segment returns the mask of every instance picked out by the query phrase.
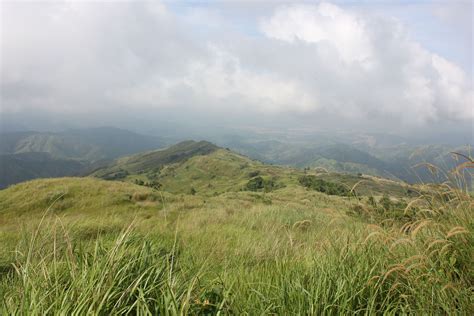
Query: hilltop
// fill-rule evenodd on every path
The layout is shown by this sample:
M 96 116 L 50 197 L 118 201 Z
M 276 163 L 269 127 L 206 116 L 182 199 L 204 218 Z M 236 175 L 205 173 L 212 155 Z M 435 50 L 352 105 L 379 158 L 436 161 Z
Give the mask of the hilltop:
M 399 197 L 410 196 L 417 189 L 401 182 L 361 174 L 357 175 L 330 173 L 319 170 L 301 169 L 266 164 L 205 141 L 185 141 L 162 150 L 152 151 L 118 159 L 108 166 L 94 171 L 91 175 L 109 180 L 120 180 L 153 187 L 172 193 L 197 193 L 207 195 L 215 195 L 231 191 L 253 190 L 258 191 L 271 191 L 288 186 L 301 186 L 300 178 L 311 176 L 331 184 L 342 185 L 348 191 L 353 189 L 355 194 L 370 195 L 379 195 L 388 194 Z
M 140 173 L 161 168 L 166 164 L 181 162 L 186 160 L 196 155 L 204 155 L 212 152 L 218 149 L 218 147 L 208 142 L 204 141 L 197 142 L 193 141 L 185 141 L 161 150 L 156 150 L 121 158 L 116 160 L 107 166 L 99 169 L 94 172 L 94 175 L 108 179 L 114 179 L 121 178 L 130 173 Z

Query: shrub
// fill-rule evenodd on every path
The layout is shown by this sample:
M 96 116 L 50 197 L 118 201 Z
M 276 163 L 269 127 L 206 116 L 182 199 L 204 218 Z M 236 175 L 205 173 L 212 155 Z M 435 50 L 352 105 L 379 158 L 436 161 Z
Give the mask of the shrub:
M 135 184 L 140 185 L 144 186 L 142 185 L 144 185 L 144 181 L 139 179 L 135 179 Z
M 129 174 L 128 171 L 124 170 L 118 170 L 120 171 L 110 173 L 102 176 L 103 179 L 108 180 L 117 180 L 126 178 Z
M 151 188 L 158 190 L 162 188 L 162 184 L 160 182 L 156 181 L 151 181 L 145 184 L 145 185 Z
M 246 189 L 252 191 L 258 191 L 264 188 L 264 179 L 260 176 L 256 177 L 255 177 L 249 180 L 246 185 Z
M 284 187 L 284 184 L 278 183 L 273 179 L 265 179 L 260 176 L 258 176 L 253 178 L 248 181 L 245 187 L 246 190 L 253 191 L 260 191 L 269 192 L 274 190 L 280 188 Z
M 330 195 L 348 196 L 350 192 L 346 187 L 341 184 L 336 183 L 327 181 L 322 179 L 318 179 L 315 175 L 304 175 L 299 178 L 299 183 L 305 187 Z
M 249 178 L 253 178 L 259 175 L 260 173 L 260 171 L 257 170 L 249 172 L 248 176 Z
M 155 180 L 148 182 L 144 182 L 143 180 L 139 179 L 135 179 L 135 184 L 149 187 L 153 189 L 158 190 L 162 188 L 162 184 L 159 182 Z

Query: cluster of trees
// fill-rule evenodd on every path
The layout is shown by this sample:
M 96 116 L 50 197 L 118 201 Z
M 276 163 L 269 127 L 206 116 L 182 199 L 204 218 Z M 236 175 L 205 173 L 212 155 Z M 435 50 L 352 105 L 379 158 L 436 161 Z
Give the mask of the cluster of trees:
M 247 183 L 244 190 L 253 191 L 258 191 L 269 192 L 274 190 L 280 188 L 284 187 L 284 185 L 280 183 L 278 183 L 273 179 L 266 179 L 260 176 L 258 176 L 251 178 Z
M 119 171 L 108 173 L 100 177 L 103 178 L 105 180 L 118 180 L 126 178 L 129 174 L 129 172 L 125 170 L 119 170 Z
M 305 187 L 314 190 L 330 195 L 349 196 L 350 192 L 348 188 L 342 184 L 331 182 L 318 178 L 314 175 L 304 175 L 299 178 L 299 183 Z
M 144 180 L 139 179 L 135 179 L 135 184 L 145 186 L 158 190 L 162 188 L 162 184 L 155 180 L 154 180 L 147 182 L 142 181 Z

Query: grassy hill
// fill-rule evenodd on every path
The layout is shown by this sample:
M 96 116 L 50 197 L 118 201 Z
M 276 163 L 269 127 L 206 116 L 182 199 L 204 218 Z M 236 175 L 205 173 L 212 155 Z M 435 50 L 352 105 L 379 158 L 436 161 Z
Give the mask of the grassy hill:
M 100 168 L 91 174 L 94 176 L 110 180 L 120 180 L 157 188 L 170 193 L 189 193 L 207 195 L 217 195 L 227 192 L 235 192 L 248 190 L 261 191 L 272 191 L 289 186 L 301 186 L 300 178 L 309 174 L 330 184 L 335 183 L 343 186 L 349 191 L 353 189 L 355 194 L 381 196 L 385 194 L 400 197 L 408 197 L 410 192 L 414 193 L 417 189 L 401 182 L 387 180 L 365 175 L 357 175 L 330 173 L 313 170 L 303 170 L 294 168 L 268 165 L 241 155 L 229 150 L 218 147 L 208 142 L 186 141 L 165 149 L 121 158 L 105 168 Z
M 77 178 L 38 179 L 13 186 L 0 192 L 0 293 L 2 314 L 42 314 L 50 312 L 69 314 L 124 314 L 128 313 L 177 314 L 289 314 L 387 313 L 472 314 L 473 246 L 472 197 L 453 187 L 446 191 L 428 191 L 410 200 L 410 205 L 399 209 L 396 202 L 402 193 L 393 181 L 378 179 L 368 183 L 382 183 L 384 191 L 390 198 L 369 199 L 325 194 L 301 185 L 301 176 L 316 176 L 292 169 L 264 165 L 223 149 L 216 149 L 203 142 L 204 148 L 213 148 L 211 153 L 191 157 L 162 167 L 160 174 L 163 190 L 134 184 L 130 175 L 122 181 L 107 181 L 93 177 Z M 277 177 L 286 185 L 254 190 L 239 190 L 245 182 L 260 177 Z M 348 175 L 324 174 L 327 180 L 344 182 L 356 180 Z M 150 166 L 144 163 L 147 168 L 129 169 L 147 173 Z M 196 186 L 196 192 L 184 193 L 190 185 Z M 216 189 L 228 182 L 232 181 L 215 195 Z M 135 156 L 130 166 L 137 167 Z
M 215 151 L 218 147 L 208 142 L 204 141 L 197 142 L 193 141 L 185 141 L 169 147 L 165 149 L 152 151 L 121 158 L 116 160 L 107 166 L 99 169 L 94 172 L 94 175 L 102 178 L 111 179 L 122 178 L 131 173 L 140 173 L 152 170 L 157 170 L 167 164 L 184 161 L 196 155 L 204 155 Z
M 471 314 L 474 310 L 472 297 L 474 268 L 472 262 L 474 251 L 472 204 L 472 194 L 451 182 L 444 185 L 413 185 L 367 175 L 352 175 L 268 165 L 206 142 L 187 141 L 164 149 L 121 158 L 87 177 L 39 179 L 21 183 L 0 191 L 0 314 L 42 314 L 50 312 L 61 314 L 295 314 L 384 314 Z

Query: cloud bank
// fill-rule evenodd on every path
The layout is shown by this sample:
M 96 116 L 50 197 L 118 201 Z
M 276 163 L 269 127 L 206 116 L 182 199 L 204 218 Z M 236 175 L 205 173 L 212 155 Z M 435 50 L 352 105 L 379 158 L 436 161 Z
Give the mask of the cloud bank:
M 318 122 L 329 116 L 332 120 L 357 121 L 368 126 L 375 124 L 394 128 L 426 126 L 435 122 L 470 122 L 474 118 L 472 81 L 460 67 L 427 49 L 412 39 L 402 23 L 394 18 L 338 6 L 328 3 L 277 6 L 255 18 L 254 34 L 243 33 L 214 8 L 188 7 L 183 10 L 175 10 L 160 2 L 103 2 L 99 3 L 66 1 L 50 3 L 2 3 L 1 58 L 1 116 L 10 113 L 52 113 L 66 117 L 105 117 L 111 113 L 145 113 L 152 116 L 161 113 L 190 116 L 194 113 L 206 113 L 217 117 L 231 114 L 244 123 L 246 117 L 304 118 L 305 123 Z

